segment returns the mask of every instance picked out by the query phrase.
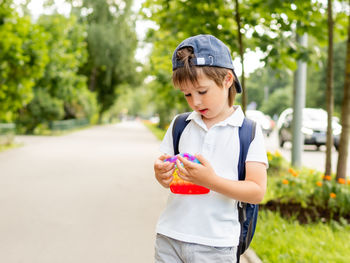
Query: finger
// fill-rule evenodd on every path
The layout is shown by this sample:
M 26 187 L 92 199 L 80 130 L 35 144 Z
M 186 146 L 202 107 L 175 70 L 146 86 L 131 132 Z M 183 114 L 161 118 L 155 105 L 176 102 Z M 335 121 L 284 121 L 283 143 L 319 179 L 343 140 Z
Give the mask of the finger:
M 159 159 L 159 160 L 164 161 L 164 160 L 172 157 L 171 155 L 164 154 L 160 156 Z
M 163 179 L 168 179 L 172 177 L 173 177 L 174 169 L 171 170 L 165 173 L 160 174 L 159 177 Z
M 182 176 L 184 176 L 188 177 L 189 174 L 185 167 L 181 165 L 179 160 L 177 160 L 177 167 L 178 169 L 177 174 L 181 173 Z
M 183 164 L 186 169 L 194 168 L 193 167 L 194 163 L 179 155 L 178 158 Z
M 163 180 L 163 183 L 167 185 L 168 187 L 169 185 L 172 181 L 173 180 L 173 176 L 172 176 L 168 179 Z
M 165 162 L 163 163 L 162 164 L 163 168 L 168 171 L 169 170 L 173 169 L 175 165 L 175 163 L 169 162 Z
M 191 180 L 189 177 L 184 174 L 179 171 L 181 170 L 177 170 L 176 172 L 179 177 L 183 180 L 188 181 L 190 182 Z
M 168 171 L 174 168 L 174 163 L 166 162 L 159 162 L 159 161 L 155 163 L 155 170 L 156 170 L 163 173 Z
M 176 166 L 179 170 L 184 172 L 186 170 L 178 158 L 176 161 Z
M 196 154 L 195 156 L 202 165 L 207 166 L 208 166 L 209 162 L 208 164 L 207 158 L 206 160 L 201 154 Z

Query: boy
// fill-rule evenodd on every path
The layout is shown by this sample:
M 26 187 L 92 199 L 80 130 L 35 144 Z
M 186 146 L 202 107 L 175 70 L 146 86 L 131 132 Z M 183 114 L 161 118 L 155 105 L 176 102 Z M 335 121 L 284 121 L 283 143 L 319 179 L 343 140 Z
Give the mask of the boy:
M 209 194 L 199 195 L 179 195 L 170 193 L 167 205 L 158 221 L 156 229 L 155 262 L 202 262 L 236 262 L 236 252 L 239 241 L 240 227 L 238 217 L 237 202 L 260 203 L 266 191 L 266 179 L 267 158 L 261 128 L 257 126 L 254 140 L 251 142 L 246 161 L 246 181 L 238 181 L 238 172 L 239 144 L 238 129 L 242 124 L 244 117 L 243 112 L 239 106 L 233 106 L 235 95 L 241 92 L 241 87 L 234 71 L 229 49 L 218 39 L 210 35 L 198 35 L 184 40 L 176 49 L 172 57 L 173 69 L 173 84 L 183 92 L 187 102 L 193 111 L 186 120 L 191 120 L 183 131 L 179 143 L 179 153 L 189 153 L 195 155 L 201 164 L 193 163 L 183 158 L 179 157 L 184 167 L 177 160 L 178 174 L 182 179 L 210 189 Z M 163 160 L 174 154 L 172 139 L 172 132 L 173 120 L 159 148 L 164 154 L 154 162 L 155 177 L 163 187 L 168 188 L 173 178 L 174 164 Z

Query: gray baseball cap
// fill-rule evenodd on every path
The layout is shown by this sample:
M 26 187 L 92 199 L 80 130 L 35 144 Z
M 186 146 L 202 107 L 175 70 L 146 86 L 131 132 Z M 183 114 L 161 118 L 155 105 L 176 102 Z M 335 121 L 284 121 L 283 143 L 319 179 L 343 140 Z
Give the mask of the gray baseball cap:
M 232 70 L 235 78 L 235 88 L 237 93 L 241 93 L 242 89 L 238 78 L 235 73 L 231 56 L 228 48 L 222 41 L 211 35 L 198 35 L 186 39 L 180 43 L 173 53 L 172 59 L 173 71 L 176 69 L 184 66 L 184 63 L 182 61 L 178 60 L 176 55 L 178 50 L 187 47 L 192 47 L 194 52 L 195 58 L 191 58 L 191 65 L 200 66 L 208 66 L 226 68 Z

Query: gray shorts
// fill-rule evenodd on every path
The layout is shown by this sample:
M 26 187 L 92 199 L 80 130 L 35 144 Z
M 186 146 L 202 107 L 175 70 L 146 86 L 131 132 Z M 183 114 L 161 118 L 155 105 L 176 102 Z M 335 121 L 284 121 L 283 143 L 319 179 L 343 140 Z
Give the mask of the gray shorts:
M 224 263 L 235 263 L 236 259 L 237 247 L 215 247 L 179 241 L 160 234 L 157 234 L 155 246 L 155 263 L 213 263 L 217 262 Z

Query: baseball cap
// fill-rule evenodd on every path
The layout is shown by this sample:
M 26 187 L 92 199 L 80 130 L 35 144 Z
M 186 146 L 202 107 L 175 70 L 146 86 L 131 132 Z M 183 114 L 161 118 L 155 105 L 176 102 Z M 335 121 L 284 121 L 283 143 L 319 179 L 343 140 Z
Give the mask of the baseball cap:
M 184 66 L 184 63 L 180 60 L 178 60 L 176 55 L 178 50 L 187 47 L 192 47 L 194 52 L 195 58 L 191 58 L 191 65 L 200 66 L 208 66 L 226 68 L 232 70 L 235 78 L 235 88 L 237 93 L 241 93 L 242 89 L 238 78 L 235 73 L 231 56 L 228 48 L 222 41 L 211 35 L 197 35 L 186 39 L 180 43 L 173 53 L 172 59 L 173 71 L 176 69 Z

